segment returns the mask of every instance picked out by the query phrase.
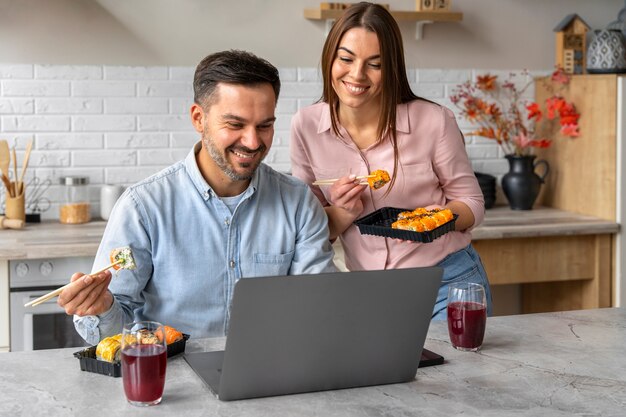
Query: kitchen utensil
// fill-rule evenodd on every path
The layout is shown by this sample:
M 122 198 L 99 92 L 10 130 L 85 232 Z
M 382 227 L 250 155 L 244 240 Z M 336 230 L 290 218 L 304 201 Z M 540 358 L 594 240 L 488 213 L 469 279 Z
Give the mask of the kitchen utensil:
M 6 140 L 0 140 L 0 169 L 8 181 L 9 178 L 10 154 L 8 143 Z M 11 185 L 7 186 L 8 192 L 12 192 Z M 5 184 L 6 186 L 6 181 Z
M 24 195 L 23 193 L 14 197 L 10 196 L 6 196 L 5 203 L 5 214 L 8 219 L 17 219 L 25 221 L 25 204 Z
M 32 306 L 34 307 L 50 299 L 59 295 L 62 291 L 70 286 L 73 283 L 71 282 L 63 286 L 40 297 L 29 302 L 24 305 L 26 307 Z M 114 262 L 99 270 L 87 275 L 96 275 L 106 270 L 124 262 L 124 259 L 119 259 Z
M 96 275 L 110 268 L 115 268 L 116 270 L 123 269 L 131 270 L 137 268 L 132 254 L 131 248 L 127 246 L 119 248 L 113 249 L 110 256 L 112 263 L 101 269 L 88 275 Z M 36 299 L 29 302 L 24 305 L 25 307 L 38 305 L 58 295 L 71 284 L 71 282 L 63 286 Z
M 29 161 L 32 148 L 33 142 L 31 139 L 28 144 L 27 144 L 25 156 L 23 163 L 21 172 L 19 178 L 19 190 L 17 190 L 17 194 L 19 194 L 23 192 L 24 185 L 23 182 L 24 177 Z M 15 166 L 16 171 L 15 173 L 17 179 L 17 166 Z
M 18 182 L 17 169 L 17 160 L 15 147 L 11 148 L 13 163 L 13 171 L 14 173 L 12 185 L 13 189 L 13 194 L 14 196 L 18 196 L 20 194 L 18 189 L 18 185 L 17 180 Z
M 12 185 L 8 177 L 2 171 L 1 176 L 2 182 L 3 182 L 5 186 L 7 191 L 6 190 L 7 196 L 13 197 L 12 190 Z
M 6 229 L 4 228 L 15 229 L 19 229 L 23 228 L 25 222 L 19 219 L 9 219 L 4 216 L 0 216 L 0 229 Z
M 312 185 L 331 185 L 340 179 L 338 178 L 334 178 L 332 179 L 326 179 L 318 180 L 312 183 Z M 373 178 L 376 176 L 374 175 L 367 175 L 365 176 L 358 176 L 354 178 L 360 180 L 361 180 L 369 178 Z M 367 185 L 367 182 L 363 182 L 365 183 L 360 183 L 363 185 Z
M 43 195 L 51 185 L 51 181 L 49 178 L 43 181 L 42 181 L 37 177 L 33 177 L 27 184 L 26 186 L 29 190 L 28 197 L 26 204 L 27 211 L 30 213 L 41 213 L 46 211 L 50 208 L 51 204 L 50 200 Z

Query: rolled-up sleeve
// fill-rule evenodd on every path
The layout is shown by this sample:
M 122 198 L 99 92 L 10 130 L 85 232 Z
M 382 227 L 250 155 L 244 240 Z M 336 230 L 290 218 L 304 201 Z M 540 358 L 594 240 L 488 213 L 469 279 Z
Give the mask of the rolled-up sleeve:
M 142 292 L 152 274 L 152 260 L 150 252 L 150 241 L 145 218 L 141 207 L 133 193 L 132 189 L 128 189 L 120 198 L 113 209 L 97 253 L 92 270 L 98 270 L 110 264 L 110 253 L 113 249 L 127 246 L 131 248 L 136 267 L 134 270 L 122 269 L 114 272 L 109 288 L 114 297 L 113 305 L 108 311 L 98 316 L 73 317 L 76 331 L 89 343 L 95 344 L 103 338 L 120 333 L 125 322 L 130 322 L 134 320 L 134 311 L 144 303 Z
M 474 216 L 475 222 L 468 230 L 472 229 L 482 223 L 485 211 L 484 206 L 484 198 L 468 157 L 463 136 L 457 124 L 454 114 L 447 108 L 441 107 L 442 111 L 441 115 L 443 120 L 441 133 L 434 157 L 434 169 L 438 176 L 447 201 L 458 201 L 468 205 Z
M 102 338 L 120 333 L 125 320 L 125 314 L 118 302 L 114 299 L 112 306 L 108 311 L 98 316 L 82 316 L 74 315 L 74 323 L 77 333 L 88 343 L 94 345 L 98 343 Z

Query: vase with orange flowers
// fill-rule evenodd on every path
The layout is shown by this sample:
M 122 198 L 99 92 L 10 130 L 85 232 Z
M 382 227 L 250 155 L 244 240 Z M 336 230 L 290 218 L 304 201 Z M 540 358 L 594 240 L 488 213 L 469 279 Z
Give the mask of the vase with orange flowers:
M 539 192 L 543 180 L 549 171 L 549 166 L 545 160 L 535 161 L 534 149 L 549 147 L 553 139 L 549 137 L 541 137 L 537 135 L 539 123 L 560 124 L 558 135 L 573 138 L 579 135 L 578 121 L 580 116 L 573 103 L 566 101 L 561 94 L 562 90 L 567 87 L 571 77 L 558 68 L 550 78 L 542 80 L 551 95 L 541 105 L 525 97 L 526 92 L 533 82 L 527 71 L 509 74 L 508 78 L 501 82 L 495 74 L 478 75 L 474 82 L 469 81 L 458 86 L 451 97 L 451 101 L 460 111 L 460 115 L 478 127 L 469 134 L 495 140 L 503 151 L 510 165 L 510 170 L 502 179 L 502 187 L 512 209 L 531 209 Z M 543 165 L 544 169 L 541 177 L 535 173 L 535 167 Z

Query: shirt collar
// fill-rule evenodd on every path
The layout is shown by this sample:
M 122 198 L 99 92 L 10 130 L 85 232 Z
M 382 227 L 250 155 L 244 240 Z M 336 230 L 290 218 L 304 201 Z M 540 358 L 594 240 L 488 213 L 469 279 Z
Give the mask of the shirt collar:
M 202 175 L 197 164 L 196 155 L 202 151 L 202 142 L 198 141 L 193 147 L 184 160 L 185 167 L 188 174 L 196 189 L 205 200 L 217 195 L 212 188 L 206 181 Z M 243 198 L 247 198 L 257 191 L 259 182 L 259 172 L 262 168 L 264 164 L 261 164 L 254 174 L 248 187 L 244 193 Z
M 320 117 L 317 133 L 322 133 L 331 129 L 331 127 L 330 106 L 326 103 Z
M 409 133 L 410 131 L 408 103 L 403 103 L 398 105 L 396 109 L 396 130 L 403 133 Z

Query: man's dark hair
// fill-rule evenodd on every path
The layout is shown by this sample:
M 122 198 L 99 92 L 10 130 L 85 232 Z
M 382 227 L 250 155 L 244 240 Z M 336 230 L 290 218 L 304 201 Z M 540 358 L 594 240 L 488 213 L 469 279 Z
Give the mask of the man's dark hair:
M 280 80 L 278 70 L 267 61 L 248 52 L 237 50 L 230 50 L 215 53 L 208 56 L 199 63 L 195 72 L 193 85 L 194 89 L 194 102 L 201 106 L 209 105 L 218 83 L 225 83 L 252 86 L 268 82 L 273 88 L 277 101 L 280 90 Z

